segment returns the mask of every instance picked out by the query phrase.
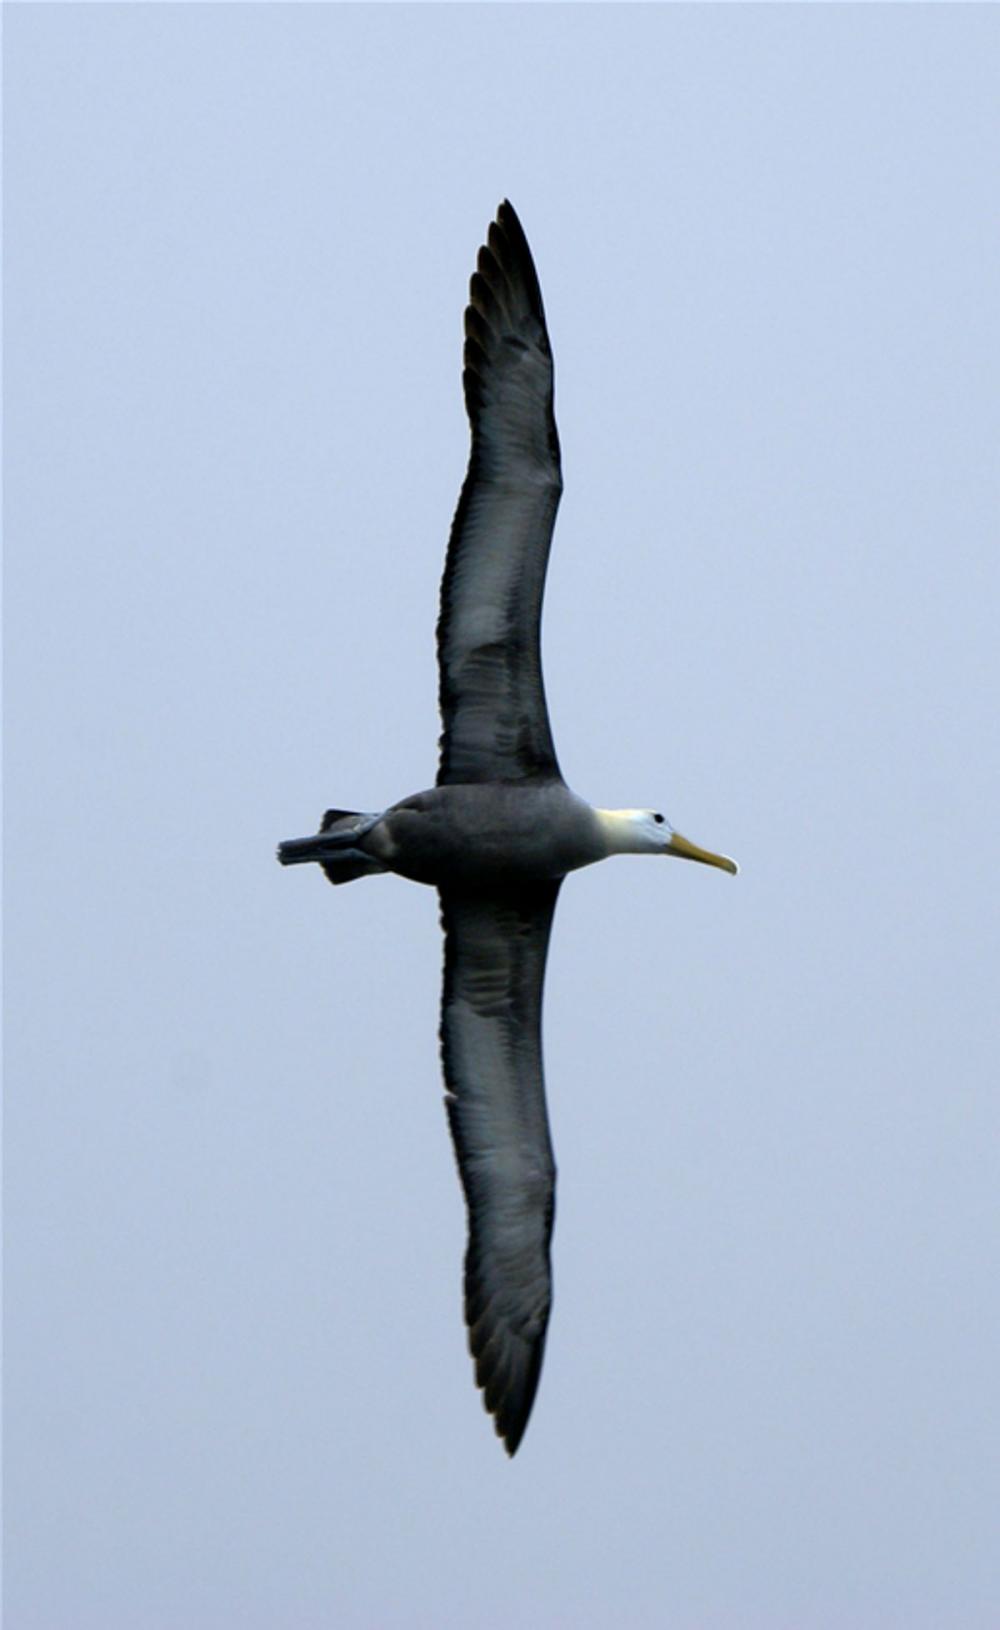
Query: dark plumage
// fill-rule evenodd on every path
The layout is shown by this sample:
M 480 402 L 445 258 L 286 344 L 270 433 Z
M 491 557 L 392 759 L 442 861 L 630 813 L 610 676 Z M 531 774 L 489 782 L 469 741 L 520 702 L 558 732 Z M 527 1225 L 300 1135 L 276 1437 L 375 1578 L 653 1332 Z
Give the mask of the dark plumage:
M 471 457 L 450 534 L 437 632 L 442 726 L 437 785 L 375 814 L 329 809 L 318 834 L 279 846 L 282 864 L 317 861 L 333 884 L 388 870 L 439 889 L 446 956 L 440 1034 L 448 1114 L 470 1221 L 465 1273 L 465 1311 L 477 1379 L 499 1435 L 512 1455 L 522 1439 L 537 1388 L 551 1303 L 550 1243 L 554 1216 L 555 1168 L 546 1112 L 541 1049 L 542 991 L 551 924 L 562 877 L 616 852 L 672 854 L 735 870 L 734 863 L 689 844 L 652 810 L 595 810 L 564 785 L 553 748 L 541 674 L 540 615 L 551 537 L 562 487 L 553 402 L 552 360 L 537 276 L 520 221 L 505 201 L 480 250 L 465 317 L 464 390 L 472 434 Z
M 453 523 L 442 584 L 437 634 L 442 728 L 438 784 L 549 779 L 560 777 L 544 698 L 539 635 L 541 605 L 551 537 L 562 488 L 559 445 L 553 410 L 553 365 L 538 280 L 524 233 L 512 206 L 504 202 L 480 252 L 465 315 L 464 390 L 472 434 L 470 462 Z

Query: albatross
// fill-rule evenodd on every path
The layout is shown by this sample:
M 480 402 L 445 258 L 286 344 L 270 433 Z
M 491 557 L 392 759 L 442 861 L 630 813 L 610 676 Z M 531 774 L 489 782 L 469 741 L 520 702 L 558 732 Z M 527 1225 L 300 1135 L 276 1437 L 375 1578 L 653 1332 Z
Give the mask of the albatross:
M 327 809 L 317 834 L 279 844 L 281 864 L 317 863 L 333 885 L 388 871 L 437 889 L 445 939 L 440 1038 L 447 1111 L 468 1212 L 463 1304 L 475 1376 L 498 1435 L 512 1456 L 521 1442 L 537 1391 L 552 1300 L 551 1250 L 556 1173 L 544 1092 L 541 1029 L 543 983 L 552 919 L 566 874 L 619 853 L 678 857 L 736 873 L 736 862 L 688 841 L 657 810 L 595 808 L 571 791 L 560 772 L 548 718 L 540 657 L 540 615 L 550 543 L 562 486 L 559 443 L 554 416 L 553 364 L 537 272 L 514 207 L 503 201 L 480 249 L 464 320 L 464 397 L 471 428 L 471 453 L 450 536 L 441 588 L 437 641 L 441 730 L 437 784 L 376 813 Z

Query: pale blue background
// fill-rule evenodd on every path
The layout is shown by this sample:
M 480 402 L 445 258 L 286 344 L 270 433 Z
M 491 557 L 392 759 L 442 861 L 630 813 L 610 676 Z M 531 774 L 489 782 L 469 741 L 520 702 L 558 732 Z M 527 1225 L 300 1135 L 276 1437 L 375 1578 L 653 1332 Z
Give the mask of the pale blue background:
M 998 104 L 1000 21 L 996 8 L 6 8 L 9 1009 L 7 1426 L 8 1630 L 889 1630 L 993 1630 L 1000 1621 L 998 946 Z M 440 954 L 434 895 L 388 878 L 332 893 L 317 875 L 278 871 L 274 842 L 311 829 L 327 802 L 375 808 L 432 780 L 437 726 L 432 635 L 440 564 L 467 451 L 459 381 L 461 310 L 477 244 L 504 193 L 520 211 L 539 265 L 553 336 L 566 483 L 547 600 L 545 651 L 553 720 L 566 775 L 595 802 L 662 806 L 681 831 L 741 858 L 742 877 L 623 860 L 570 880 L 556 922 L 545 1026 L 559 1169 L 555 1315 L 537 1409 L 520 1457 L 508 1464 L 474 1394 L 459 1315 L 463 1212 L 444 1122 L 435 1040 Z

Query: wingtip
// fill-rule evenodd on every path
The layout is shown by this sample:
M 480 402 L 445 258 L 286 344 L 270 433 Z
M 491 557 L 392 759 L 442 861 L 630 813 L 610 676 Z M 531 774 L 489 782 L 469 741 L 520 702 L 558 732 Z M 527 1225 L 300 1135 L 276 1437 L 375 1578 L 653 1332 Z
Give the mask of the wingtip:
M 498 207 L 496 214 L 496 222 L 503 230 L 509 230 L 526 243 L 526 237 L 522 223 L 516 210 L 509 199 L 505 197 Z
M 490 1417 L 495 1432 L 507 1456 L 512 1459 L 516 1456 L 524 1438 L 531 1414 L 534 1398 L 524 1407 L 516 1410 L 511 1408 L 509 1399 L 502 1400 L 491 1408 L 483 1391 L 481 1398 L 484 1409 Z
M 491 328 L 512 319 L 518 327 L 528 313 L 542 331 L 530 336 L 546 356 L 551 357 L 538 274 L 524 228 L 515 209 L 508 199 L 504 198 L 486 232 L 486 241 L 480 248 L 471 281 L 467 310 L 478 310 Z
M 509 1459 L 514 1459 L 521 1445 L 527 1426 L 529 1417 L 525 1416 L 523 1420 L 505 1428 L 499 1419 L 494 1420 L 495 1429 Z
M 475 1359 L 476 1383 L 480 1390 L 482 1403 L 508 1456 L 512 1459 L 520 1447 L 531 1418 L 540 1380 L 546 1333 L 545 1328 L 532 1343 L 526 1361 L 511 1365 L 509 1353 L 506 1361 L 495 1351 L 490 1355 L 491 1342 L 480 1345 L 470 1329 L 470 1348 Z
M 503 1447 L 508 1458 L 512 1460 L 516 1456 L 521 1440 L 521 1435 L 508 1435 L 498 1432 Z

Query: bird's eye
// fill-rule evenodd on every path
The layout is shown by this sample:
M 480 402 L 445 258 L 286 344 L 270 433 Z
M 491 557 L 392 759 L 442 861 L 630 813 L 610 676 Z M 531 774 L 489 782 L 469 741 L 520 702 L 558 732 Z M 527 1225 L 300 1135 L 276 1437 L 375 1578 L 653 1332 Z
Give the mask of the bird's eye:
M 663 824 L 665 817 L 660 813 L 655 813 L 653 819 L 658 824 Z

